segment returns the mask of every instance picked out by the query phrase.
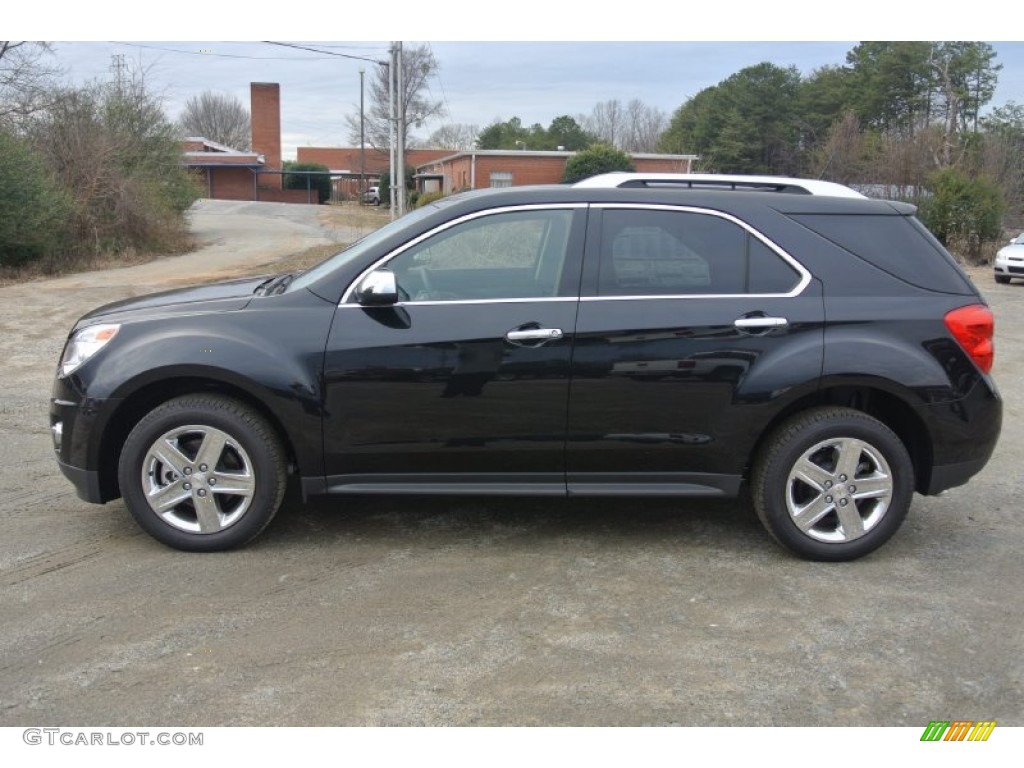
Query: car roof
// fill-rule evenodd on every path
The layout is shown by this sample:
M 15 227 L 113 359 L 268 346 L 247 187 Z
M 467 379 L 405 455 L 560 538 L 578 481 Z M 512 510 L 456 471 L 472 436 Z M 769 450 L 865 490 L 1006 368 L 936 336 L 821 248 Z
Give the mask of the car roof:
M 464 213 L 503 206 L 558 204 L 637 204 L 687 206 L 731 211 L 771 208 L 783 213 L 813 213 L 912 214 L 916 209 L 911 205 L 868 198 L 842 185 L 777 177 L 730 177 L 716 175 L 712 183 L 689 183 L 695 175 L 673 174 L 606 174 L 601 182 L 590 180 L 575 184 L 554 184 L 471 190 L 443 197 L 428 204 L 439 212 Z M 796 188 L 796 182 L 813 187 L 814 192 Z M 657 182 L 638 184 L 628 183 L 638 178 Z
M 712 189 L 742 191 L 753 191 L 854 198 L 865 198 L 863 194 L 846 186 L 832 182 L 810 179 L 776 176 L 718 174 L 692 174 L 614 172 L 590 177 L 573 185 L 577 188 L 671 188 Z

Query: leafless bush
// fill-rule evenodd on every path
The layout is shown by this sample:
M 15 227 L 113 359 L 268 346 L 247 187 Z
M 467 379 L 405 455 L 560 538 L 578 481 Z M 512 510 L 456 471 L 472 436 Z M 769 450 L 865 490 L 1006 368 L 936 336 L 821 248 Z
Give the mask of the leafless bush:
M 146 90 L 142 76 L 133 76 L 118 84 L 95 84 L 82 88 L 66 88 L 52 93 L 49 106 L 36 116 L 28 130 L 34 147 L 72 197 L 72 247 L 66 255 L 68 262 L 105 253 L 131 253 L 135 251 L 174 252 L 188 245 L 188 237 L 183 212 L 198 196 L 198 188 L 181 163 L 181 147 L 174 128 L 166 119 L 156 99 Z

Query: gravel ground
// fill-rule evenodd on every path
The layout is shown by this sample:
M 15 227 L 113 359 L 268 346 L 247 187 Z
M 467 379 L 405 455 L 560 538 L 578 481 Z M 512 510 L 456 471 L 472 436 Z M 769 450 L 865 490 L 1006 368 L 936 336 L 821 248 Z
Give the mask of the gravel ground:
M 76 317 L 101 302 L 258 267 L 282 255 L 358 233 L 322 225 L 315 207 L 207 202 L 192 215 L 195 232 L 210 244 L 193 254 L 134 267 L 0 288 L 0 349 L 6 362 L 0 388 L 0 725 L 650 725 L 925 725 L 933 719 L 996 719 L 1000 725 L 1024 725 L 1021 585 L 1024 575 L 1019 490 L 1024 459 L 1024 335 L 1012 320 L 1024 305 L 1024 285 L 995 286 L 987 269 L 974 272 L 998 315 L 996 378 L 1007 401 L 1002 441 L 987 469 L 969 485 L 939 498 L 916 497 L 910 516 L 893 541 L 871 557 L 849 564 L 813 564 L 794 559 L 775 547 L 743 503 L 603 500 L 348 498 L 301 507 L 292 499 L 258 541 L 242 551 L 200 556 L 168 550 L 138 530 L 120 501 L 97 507 L 79 501 L 54 464 L 46 417 L 51 378 L 64 336 Z

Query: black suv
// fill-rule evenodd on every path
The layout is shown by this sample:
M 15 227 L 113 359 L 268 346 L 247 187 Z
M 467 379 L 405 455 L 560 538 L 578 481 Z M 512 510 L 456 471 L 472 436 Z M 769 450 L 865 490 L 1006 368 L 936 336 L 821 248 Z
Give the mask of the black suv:
M 610 174 L 577 184 L 474 192 L 445 198 L 393 222 L 304 274 L 232 281 L 109 304 L 81 318 L 69 336 L 57 373 L 49 417 L 60 467 L 86 501 L 103 503 L 121 496 L 142 528 L 167 545 L 188 550 L 217 550 L 244 544 L 263 530 L 279 508 L 290 476 L 307 495 L 393 493 L 733 497 L 748 483 L 756 512 L 776 541 L 807 559 L 844 560 L 867 554 L 892 536 L 906 515 L 914 492 L 931 495 L 965 482 L 985 465 L 1000 433 L 1001 401 L 991 378 L 993 319 L 979 292 L 905 204 L 868 199 L 838 184 L 767 177 Z

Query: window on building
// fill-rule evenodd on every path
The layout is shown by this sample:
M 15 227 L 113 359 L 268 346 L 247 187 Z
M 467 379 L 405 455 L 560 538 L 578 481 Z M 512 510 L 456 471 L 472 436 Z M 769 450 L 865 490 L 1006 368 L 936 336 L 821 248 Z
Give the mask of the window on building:
M 503 187 L 511 187 L 513 184 L 513 174 L 509 171 L 503 171 L 499 172 L 490 172 L 490 185 L 492 188 Z

